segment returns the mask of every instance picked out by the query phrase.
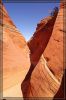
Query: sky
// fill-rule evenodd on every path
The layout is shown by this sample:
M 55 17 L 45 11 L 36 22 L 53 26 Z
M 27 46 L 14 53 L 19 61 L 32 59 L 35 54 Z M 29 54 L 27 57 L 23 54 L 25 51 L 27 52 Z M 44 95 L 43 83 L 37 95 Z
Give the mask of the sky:
M 6 9 L 9 15 L 16 26 L 24 37 L 25 37 L 26 41 L 27 41 L 31 38 L 34 33 L 36 29 L 37 25 L 41 20 L 51 14 L 48 13 L 53 10 L 52 9 L 55 7 L 58 7 L 59 5 L 59 3 L 4 3 Z

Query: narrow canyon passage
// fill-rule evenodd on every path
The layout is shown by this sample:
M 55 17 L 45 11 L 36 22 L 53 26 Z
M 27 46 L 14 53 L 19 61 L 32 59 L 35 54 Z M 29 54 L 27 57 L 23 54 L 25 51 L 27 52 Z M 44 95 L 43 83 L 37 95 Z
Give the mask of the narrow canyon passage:
M 51 100 L 55 97 L 56 99 L 57 95 L 59 97 L 59 91 L 62 91 L 60 94 L 62 93 L 61 97 L 62 95 L 63 97 L 63 78 L 62 80 L 64 70 L 63 69 L 63 33 L 65 32 L 63 29 L 63 13 L 64 5 L 62 4 L 63 5 L 59 7 L 59 10 L 56 6 L 49 16 L 41 20 L 37 25 L 36 31 L 35 32 L 28 42 L 27 43 L 25 39 L 23 36 L 14 24 L 8 14 L 4 6 L 3 7 L 0 11 L 3 15 L 3 24 L 2 22 L 2 18 L 0 13 L 0 29 L 1 31 L 3 26 L 3 39 L 0 38 L 0 48 L 2 51 L 2 46 L 1 46 L 3 43 L 3 96 L 6 97 L 23 97 L 27 100 L 27 96 L 28 98 L 28 100 L 31 98 L 29 97 L 36 98 L 40 99 L 40 97 L 50 97 L 50 100 Z

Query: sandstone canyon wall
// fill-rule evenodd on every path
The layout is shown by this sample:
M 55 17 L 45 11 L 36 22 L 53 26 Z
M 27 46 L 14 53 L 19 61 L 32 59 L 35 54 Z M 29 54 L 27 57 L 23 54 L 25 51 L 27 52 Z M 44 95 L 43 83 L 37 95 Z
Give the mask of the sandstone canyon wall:
M 24 38 L 21 34 L 20 32 L 14 24 L 11 19 L 8 15 L 7 11 L 6 11 L 5 7 L 0 4 L 0 30 L 2 30 L 2 31 L 1 35 L 3 35 L 3 39 L 0 39 L 0 43 L 3 43 L 3 48 L 0 48 L 1 49 L 3 50 L 3 96 L 6 97 L 22 97 L 21 87 L 21 83 L 24 79 L 29 69 L 30 65 L 30 61 L 29 54 L 30 52 L 26 42 Z
M 32 97 L 36 97 L 40 100 L 40 97 L 52 97 L 47 99 L 53 99 L 55 95 L 60 87 L 62 79 L 63 73 L 63 35 L 64 31 L 63 30 L 63 13 L 64 5 L 62 4 L 59 9 L 59 12 L 57 8 L 57 6 L 54 10 L 51 14 L 51 15 L 43 19 L 39 22 L 37 26 L 36 31 L 31 39 L 26 43 L 25 39 L 24 38 L 19 31 L 12 21 L 7 12 L 4 6 L 0 5 L 0 29 L 1 33 L 0 35 L 2 37 L 4 38 L 0 38 L 0 52 L 3 51 L 3 96 L 6 97 L 24 97 L 24 100 L 27 96 L 29 100 L 31 96 Z M 63 94 L 63 90 L 61 88 L 61 90 Z M 46 100 L 46 98 L 44 99 Z
M 26 97 L 53 97 L 49 99 L 52 99 L 54 97 L 58 90 L 61 84 L 63 73 L 63 68 L 64 70 L 63 65 L 63 8 L 65 7 L 60 7 L 58 12 L 55 12 L 55 15 L 51 16 L 48 17 L 42 20 L 41 21 L 38 25 L 36 31 L 33 36 L 28 42 L 29 43 L 27 43 L 31 51 L 30 60 L 31 58 L 31 66 L 29 71 L 28 74 L 27 74 L 25 79 L 22 84 L 22 88 L 23 96 Z M 58 15 L 56 14 L 58 13 Z M 25 91 L 26 90 L 28 91 Z

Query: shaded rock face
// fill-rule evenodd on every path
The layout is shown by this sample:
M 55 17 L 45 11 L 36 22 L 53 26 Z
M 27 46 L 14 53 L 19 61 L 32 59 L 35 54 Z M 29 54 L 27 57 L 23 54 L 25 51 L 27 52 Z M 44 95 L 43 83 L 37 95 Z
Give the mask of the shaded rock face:
M 66 93 L 65 95 L 66 91 L 66 86 L 65 85 L 66 77 L 65 79 L 66 75 L 66 69 L 65 69 L 61 83 L 60 88 L 59 87 L 58 91 L 54 97 L 54 99 L 52 100 L 56 100 L 57 97 L 58 99 L 61 98 L 63 100 L 64 100 L 65 97 L 66 99 Z
M 33 36 L 28 43 L 27 43 L 31 51 L 30 60 L 31 58 L 31 66 L 28 73 L 27 74 L 24 81 L 22 83 L 22 87 L 21 85 L 23 94 L 24 97 L 53 97 L 49 99 L 53 99 L 53 98 L 57 92 L 61 84 L 63 73 L 63 31 L 64 33 L 63 28 L 63 8 L 62 6 L 59 10 L 58 15 L 57 14 L 53 17 L 54 16 L 49 16 L 48 18 L 44 19 L 39 23 L 37 29 L 36 27 L 36 31 Z
M 42 20 L 41 21 L 37 26 L 36 31 L 33 36 L 30 40 L 29 42 L 28 40 L 28 45 L 31 51 L 31 63 L 34 65 L 36 65 L 38 61 L 39 60 L 41 55 L 45 49 L 50 38 L 52 33 L 53 28 L 57 14 L 54 16 L 50 16 Z
M 30 52 L 26 42 L 24 38 L 14 24 L 11 19 L 8 15 L 8 14 L 4 6 L 2 7 L 1 3 L 0 5 L 0 31 L 2 31 L 0 35 L 2 36 L 3 35 L 3 38 L 0 39 L 0 44 L 3 44 L 3 48 L 2 47 L 1 45 L 0 49 L 2 50 L 3 49 L 3 95 L 5 97 L 9 97 L 7 96 L 12 97 L 10 96 L 15 97 L 22 97 L 21 88 L 21 83 L 24 79 L 30 67 L 30 61 L 29 54 Z M 3 26 L 3 30 L 2 29 Z M 3 31 L 3 34 L 2 33 Z

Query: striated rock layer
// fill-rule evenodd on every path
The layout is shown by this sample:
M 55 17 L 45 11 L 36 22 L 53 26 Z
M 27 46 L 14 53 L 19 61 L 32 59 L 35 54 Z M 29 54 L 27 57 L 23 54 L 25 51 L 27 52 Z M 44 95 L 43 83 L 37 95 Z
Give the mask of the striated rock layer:
M 58 12 L 58 9 L 56 9 L 54 14 L 52 15 L 54 16 L 50 16 L 44 19 L 39 23 L 37 28 L 36 31 L 33 36 L 30 40 L 29 42 L 28 40 L 28 45 L 31 51 L 31 66 L 29 71 L 28 74 L 27 74 L 25 79 L 22 84 L 22 88 L 23 96 L 26 97 L 53 97 L 49 99 L 52 99 L 54 97 L 58 90 L 61 84 L 61 82 L 63 74 L 63 7 L 61 7 Z M 56 14 L 58 13 L 58 15 Z
M 61 4 L 59 11 L 58 13 L 58 8 L 56 7 L 49 17 L 46 18 L 40 21 L 40 22 L 37 26 L 36 31 L 31 39 L 30 39 L 27 44 L 24 38 L 21 34 L 8 15 L 7 11 L 6 11 L 4 6 L 0 5 L 0 56 L 2 59 L 1 54 L 3 50 L 3 96 L 6 97 L 22 97 L 22 93 L 23 95 L 23 97 L 28 97 L 29 100 L 29 97 L 52 97 L 51 100 L 54 97 L 56 97 L 59 95 L 59 91 L 57 95 L 57 90 L 61 90 L 63 95 L 62 85 L 63 83 L 61 84 L 63 73 L 63 35 L 64 32 L 63 27 L 63 12 L 64 4 Z M 30 57 L 29 58 L 29 53 L 30 53 Z M 3 35 L 2 33 L 3 31 Z M 29 49 L 28 47 L 29 45 Z M 30 48 L 30 52 L 29 51 Z M 30 64 L 31 62 L 31 66 Z M 22 88 L 22 92 L 21 90 Z M 56 96 L 55 95 L 56 93 Z
M 0 30 L 2 30 L 3 31 L 3 35 L 2 33 L 0 34 L 4 36 L 3 37 L 3 40 L 1 37 L 0 42 L 1 43 L 3 43 L 3 48 L 0 47 L 0 49 L 3 49 L 3 96 L 6 97 L 22 97 L 21 88 L 21 83 L 24 79 L 29 69 L 30 65 L 29 50 L 29 49 L 26 42 L 24 38 L 19 31 L 12 21 L 10 17 L 9 17 L 7 12 L 4 6 L 2 7 L 1 3 L 0 6 Z M 3 26 L 3 30 L 2 29 Z
M 63 32 L 64 34 L 63 25 L 63 8 L 61 7 L 58 14 L 54 27 L 52 34 L 52 35 L 46 48 L 43 54 L 46 59 L 48 63 L 48 66 L 49 68 L 59 81 L 61 81 L 61 79 L 63 71 Z

